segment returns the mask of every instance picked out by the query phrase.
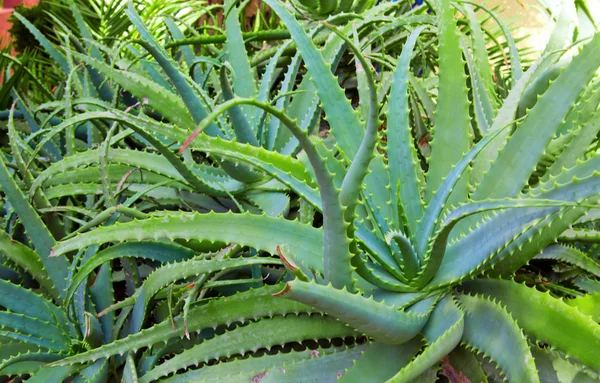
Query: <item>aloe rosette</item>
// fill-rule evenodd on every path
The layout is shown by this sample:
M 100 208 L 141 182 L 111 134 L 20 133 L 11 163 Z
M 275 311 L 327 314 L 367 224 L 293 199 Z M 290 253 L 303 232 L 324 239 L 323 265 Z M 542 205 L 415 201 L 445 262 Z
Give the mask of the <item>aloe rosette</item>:
M 574 382 L 597 379 L 600 366 L 594 351 L 600 349 L 600 327 L 592 311 L 594 295 L 586 301 L 563 300 L 535 287 L 516 272 L 534 258 L 560 260 L 598 278 L 598 267 L 585 253 L 554 242 L 577 238 L 577 226 L 594 220 L 600 189 L 597 154 L 591 148 L 600 127 L 597 123 L 596 75 L 600 62 L 600 34 L 593 37 L 569 60 L 560 60 L 561 52 L 549 52 L 522 74 L 517 55 L 512 56 L 512 86 L 505 100 L 496 99 L 480 33 L 467 39 L 454 22 L 455 7 L 447 0 L 434 6 L 437 29 L 417 22 L 404 24 L 409 37 L 395 61 L 388 90 L 382 99 L 370 60 L 361 54 L 360 32 L 370 21 L 337 28 L 321 53 L 301 24 L 276 0 L 265 0 L 291 33 L 327 119 L 334 146 L 315 138 L 281 105 L 253 95 L 232 96 L 205 113 L 192 137 L 190 129 L 112 110 L 106 118 L 126 123 L 147 140 L 184 143 L 191 153 L 209 153 L 222 161 L 236 162 L 268 175 L 299 196 L 311 219 L 293 220 L 274 215 L 224 212 L 150 212 L 139 215 L 122 207 L 134 220 L 108 224 L 55 242 L 4 166 L 0 172 L 3 188 L 11 193 L 13 206 L 35 239 L 35 252 L 15 244 L 40 274 L 40 285 L 49 278 L 57 291 L 47 290 L 56 304 L 43 303 L 49 312 L 0 335 L 20 342 L 8 351 L 15 362 L 34 360 L 41 353 L 50 366 L 35 372 L 90 376 L 102 381 L 109 362 L 123 367 L 121 377 L 127 381 L 338 381 L 435 381 L 440 366 L 445 375 L 457 369 L 471 381 L 482 381 L 492 374 L 480 364 L 490 359 L 503 377 L 516 382 L 562 381 L 569 375 Z M 414 126 L 420 112 L 411 105 L 411 65 L 416 47 L 431 33 L 438 34 L 439 71 L 430 156 L 416 150 L 421 138 Z M 277 120 L 302 149 L 299 160 L 249 142 L 242 143 L 211 135 L 210 128 L 221 115 L 256 110 Z M 161 263 L 124 301 L 86 304 L 81 291 L 96 289 L 83 283 L 101 265 L 96 283 L 105 283 L 111 259 L 140 257 Z M 191 281 L 205 287 L 221 282 L 210 278 L 222 270 L 283 264 L 288 269 L 282 283 L 186 304 Z M 349 48 L 362 71 L 358 87 L 363 113 L 357 113 L 329 67 L 342 47 Z M 54 317 L 72 313 L 59 307 L 74 302 L 81 326 L 48 331 L 43 344 L 31 341 Z M 66 275 L 68 256 L 86 248 L 96 249 L 70 275 Z M 183 162 L 168 148 L 155 161 L 178 166 Z M 197 254 L 205 244 L 237 245 L 214 254 Z M 564 67 L 551 83 L 538 81 L 551 66 Z M 322 213 L 323 226 L 311 224 L 313 210 Z M 156 324 L 145 328 L 154 302 Z M 169 301 L 184 296 L 172 316 Z M 466 15 L 473 11 L 467 2 L 455 6 Z M 13 307 L 20 315 L 33 316 L 25 307 Z M 239 247 L 280 257 L 258 256 Z M 180 182 L 191 180 L 180 166 Z M 529 104 L 526 96 L 542 94 Z M 96 343 L 91 335 L 108 337 Z M 78 161 L 78 154 L 62 161 Z M 382 115 L 387 123 L 380 132 Z

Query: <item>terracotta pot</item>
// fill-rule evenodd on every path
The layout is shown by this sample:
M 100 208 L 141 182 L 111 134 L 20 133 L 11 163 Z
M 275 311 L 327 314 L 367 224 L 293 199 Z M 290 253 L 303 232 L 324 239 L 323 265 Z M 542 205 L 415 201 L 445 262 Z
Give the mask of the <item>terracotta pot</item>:
M 10 36 L 8 32 L 11 26 L 11 24 L 8 20 L 13 11 L 11 7 L 11 9 L 0 9 L 0 49 L 6 47 L 10 41 Z
M 4 0 L 3 3 L 3 7 L 6 8 L 14 8 L 14 7 L 23 3 L 27 7 L 35 5 L 39 3 L 39 0 L 24 0 L 26 1 L 20 0 Z

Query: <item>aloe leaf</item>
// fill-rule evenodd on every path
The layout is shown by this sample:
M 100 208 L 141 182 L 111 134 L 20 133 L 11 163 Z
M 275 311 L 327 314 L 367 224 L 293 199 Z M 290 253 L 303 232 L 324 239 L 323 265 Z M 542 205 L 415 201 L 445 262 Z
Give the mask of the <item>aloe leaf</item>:
M 0 252 L 5 257 L 21 267 L 31 275 L 43 288 L 45 292 L 54 299 L 58 299 L 59 295 L 48 275 L 42 263 L 38 254 L 29 248 L 19 242 L 12 240 L 8 234 L 1 230 L 0 235 Z
M 502 128 L 504 129 L 499 129 L 490 134 L 480 141 L 470 150 L 456 163 L 445 177 L 441 184 L 436 191 L 424 212 L 422 217 L 418 224 L 416 233 L 413 237 L 415 244 L 415 249 L 419 257 L 424 258 L 428 241 L 431 237 L 439 221 L 443 209 L 449 205 L 448 201 L 451 196 L 455 186 L 463 177 L 464 172 L 473 159 L 496 137 L 507 127 Z
M 588 211 L 589 207 L 573 207 L 561 210 L 553 214 L 538 224 L 532 227 L 530 231 L 524 233 L 493 259 L 495 265 L 494 274 L 499 275 L 507 275 L 522 266 L 546 247 L 555 241 L 559 236 Z M 591 203 L 597 202 L 597 197 L 600 192 L 600 186 L 597 179 L 600 175 L 594 171 L 590 177 L 579 179 L 575 179 L 539 195 L 545 198 L 560 200 L 572 200 Z
M 236 140 L 241 143 L 248 143 L 253 146 L 260 146 L 255 132 L 251 126 L 249 120 L 242 110 L 242 106 L 234 106 L 228 110 L 229 117 L 236 137 Z M 222 66 L 219 72 L 219 78 L 222 92 L 223 100 L 228 101 L 234 98 L 235 95 L 229 84 L 229 81 L 226 74 L 227 74 L 226 67 Z
M 234 381 L 247 382 L 253 379 L 261 378 L 261 383 L 274 373 L 275 381 L 286 381 L 289 368 L 292 381 L 302 380 L 309 376 L 319 381 L 327 376 L 335 382 L 337 378 L 337 372 L 332 377 L 331 370 L 339 369 L 341 373 L 352 361 L 358 358 L 365 347 L 361 345 L 350 348 L 318 348 L 314 350 L 294 351 L 287 353 L 282 352 L 272 355 L 265 355 L 258 357 L 250 357 L 246 359 L 235 359 L 227 362 L 192 370 L 163 379 L 161 381 L 171 383 L 179 383 L 201 381 Z M 312 360 L 315 365 L 315 373 L 311 374 L 312 368 L 303 362 L 310 363 Z M 325 371 L 321 370 L 330 367 Z
M 600 323 L 600 293 L 592 293 L 581 297 L 577 297 L 573 299 L 568 300 L 564 301 L 569 305 L 574 307 L 578 309 L 581 313 L 591 317 L 595 322 Z
M 564 231 L 559 238 L 560 241 L 567 242 L 599 243 L 600 239 L 600 232 L 596 230 L 590 229 L 569 229 Z
M 595 154 L 590 154 L 586 160 L 578 160 L 574 166 L 568 169 L 564 169 L 557 175 L 548 177 L 548 179 L 540 183 L 536 187 L 529 189 L 529 195 L 534 196 L 538 198 L 541 194 L 550 192 L 555 189 L 557 185 L 563 185 L 594 177 L 600 162 L 600 156 Z
M 450 379 L 460 380 L 465 378 L 472 382 L 477 382 L 488 383 L 487 377 L 480 363 L 472 351 L 467 349 L 463 346 L 459 346 L 452 351 L 449 355 L 442 360 L 441 368 L 442 374 Z
M 394 344 L 404 343 L 416 336 L 426 323 L 427 316 L 417 315 L 399 310 L 394 307 L 379 303 L 374 300 L 331 287 L 308 282 L 301 282 L 297 280 L 287 283 L 283 290 L 276 295 L 301 302 L 323 311 L 337 318 L 364 333 L 383 343 Z
M 462 337 L 465 325 L 464 315 L 458 308 L 451 295 L 447 295 L 434 309 L 427 324 L 423 330 L 424 335 L 428 342 L 428 346 L 413 360 L 404 367 L 395 375 L 390 380 L 390 382 L 405 382 L 412 381 L 424 373 L 430 368 L 436 364 L 446 355 L 457 346 Z
M 182 99 L 143 76 L 113 68 L 99 61 L 87 56 L 73 52 L 74 57 L 95 69 L 118 84 L 131 93 L 140 100 L 147 99 L 148 105 L 169 120 L 184 129 L 191 129 L 195 124 L 194 120 Z
M 576 278 L 572 281 L 574 285 L 578 287 L 580 289 L 588 293 L 600 293 L 600 281 L 593 280 L 593 279 L 582 276 Z
M 338 381 L 341 383 L 358 383 L 371 380 L 386 381 L 390 378 L 397 372 L 399 367 L 408 364 L 421 347 L 421 343 L 418 338 L 415 338 L 405 343 L 398 345 L 393 345 L 377 342 L 372 342 L 369 348 L 364 352 L 360 359 L 356 360 L 353 365 Z
M 139 383 L 138 375 L 135 362 L 133 358 L 132 353 L 128 353 L 126 358 L 126 362 L 123 371 L 123 378 L 122 378 L 124 383 Z
M 350 158 L 354 157 L 360 143 L 360 139 L 364 134 L 364 130 L 356 113 L 345 96 L 327 63 L 303 28 L 287 10 L 281 4 L 271 0 L 265 1 L 281 19 L 288 29 L 298 48 L 311 75 L 312 80 L 317 90 L 323 107 L 332 126 L 345 127 L 336 138 L 338 144 Z
M 289 115 L 294 118 L 298 110 L 306 114 L 306 108 L 298 107 L 294 110 L 294 106 L 297 105 L 300 99 L 308 100 L 303 106 L 308 104 L 312 105 L 313 98 L 316 97 L 314 93 L 304 92 L 297 94 L 290 102 L 291 96 L 282 96 L 292 91 L 295 84 L 295 80 L 301 63 L 300 54 L 298 51 L 293 57 L 285 73 L 284 78 L 281 84 L 276 103 L 276 108 L 282 110 L 286 110 Z M 295 139 L 287 129 L 282 129 L 280 120 L 272 117 L 267 128 L 265 147 L 270 150 L 274 150 L 288 155 L 291 151 L 283 150 L 290 141 Z M 307 81 L 302 81 L 298 87 L 298 91 L 303 91 L 303 87 L 308 85 L 313 86 L 311 82 Z M 300 127 L 307 126 L 301 122 Z M 297 145 L 289 145 L 295 148 Z
M 488 131 L 494 115 L 490 100 L 481 78 L 481 74 L 474 61 L 473 55 L 466 45 L 464 38 L 462 38 L 461 41 L 462 50 L 466 59 L 469 70 L 473 97 L 473 108 L 475 113 L 476 127 L 479 133 L 482 137 Z
M 152 145 L 178 172 L 187 182 L 199 191 L 211 191 L 211 188 L 200 178 L 168 148 L 150 134 L 135 125 L 130 125 L 130 128 L 140 135 Z
M 568 263 L 577 266 L 586 271 L 600 278 L 600 265 L 597 263 L 584 252 L 576 248 L 564 245 L 556 244 L 547 247 L 537 255 L 533 259 L 552 260 L 556 260 Z
M 149 76 L 149 79 L 164 89 L 168 91 L 173 94 L 176 94 L 176 90 L 168 79 L 168 77 L 160 71 L 160 66 L 155 62 L 146 60 L 146 54 L 139 51 L 138 49 L 131 45 L 128 45 L 126 48 L 131 52 L 136 59 L 140 61 L 140 66 L 142 70 L 136 73 L 143 76 L 145 75 Z M 140 45 L 144 46 L 145 42 L 141 41 Z M 129 69 L 134 70 L 134 67 Z
M 499 198 L 517 195 L 525 185 L 549 142 L 552 138 L 556 130 L 578 96 L 594 75 L 600 64 L 600 58 L 596 53 L 600 48 L 600 34 L 597 34 L 582 50 L 552 84 L 511 137 L 481 182 L 476 193 L 476 198 Z
M 114 184 L 117 188 L 127 174 L 126 182 L 139 183 L 144 183 L 162 186 L 167 184 L 182 189 L 192 189 L 186 182 L 178 182 L 168 177 L 154 173 L 148 170 L 129 165 L 117 164 L 119 163 L 112 164 L 108 163 L 106 167 L 106 177 L 108 184 Z M 51 178 L 46 178 L 42 186 L 43 188 L 60 185 L 74 183 L 96 183 L 100 181 L 101 173 L 99 166 L 96 166 L 98 161 L 98 153 L 86 152 L 91 158 L 90 165 L 60 172 L 53 174 Z M 62 206 L 42 209 L 39 209 L 40 212 L 46 212 L 53 209 L 62 210 L 70 210 L 77 211 L 84 215 L 95 218 L 97 213 L 75 207 Z M 131 152 L 131 154 L 137 154 L 143 152 Z M 46 169 L 47 170 L 53 167 L 54 164 Z M 230 189 L 226 185 L 226 190 Z M 134 162 L 143 162 L 138 160 Z
M 436 285 L 442 281 L 449 281 L 451 275 L 455 276 L 456 269 L 463 269 L 468 265 L 476 268 L 481 266 L 485 261 L 509 244 L 514 237 L 521 234 L 534 223 L 569 206 L 577 205 L 563 201 L 524 199 L 507 200 L 478 202 L 463 205 L 449 213 L 444 219 L 439 231 L 432 237 L 425 257 L 426 263 L 418 278 L 414 283 L 417 287 L 433 278 L 431 283 Z M 462 241 L 454 242 L 447 250 L 448 238 L 452 230 L 461 220 L 486 211 L 500 211 L 507 210 L 489 218 L 473 231 L 478 231 L 478 234 L 470 233 Z M 476 253 L 467 260 L 456 258 L 457 252 L 464 255 Z M 483 238 L 487 239 L 479 246 L 475 243 L 479 243 Z M 497 229 L 493 232 L 489 230 L 490 226 Z M 458 243 L 462 244 L 454 248 L 451 246 Z M 443 266 L 444 272 L 437 271 Z
M 92 231 L 58 243 L 54 249 L 55 256 L 80 248 L 109 242 L 140 241 L 150 238 L 155 239 L 168 238 L 195 239 L 239 244 L 276 254 L 276 247 L 283 243 L 287 243 L 295 254 L 301 255 L 303 261 L 310 267 L 320 270 L 322 266 L 323 241 L 321 230 L 295 221 L 288 221 L 266 216 L 261 216 L 249 214 L 235 214 L 229 213 L 221 214 L 209 213 L 205 214 L 189 213 L 177 213 L 172 215 L 154 217 L 147 219 L 98 228 Z M 228 230 L 233 221 L 240 230 L 235 232 Z M 278 232 L 277 238 L 272 236 L 271 232 Z
M 18 313 L 30 317 L 35 318 L 48 323 L 57 323 L 63 326 L 63 329 L 74 335 L 73 329 L 70 325 L 64 312 L 50 302 L 46 300 L 42 297 L 22 287 L 3 280 L 0 280 L 0 305 L 11 312 Z
M 454 19 L 454 10 L 449 1 L 443 1 L 440 5 L 439 22 L 439 75 L 438 98 L 435 116 L 436 124 L 433 131 L 433 140 L 431 144 L 432 153 L 429 159 L 429 167 L 425 192 L 425 201 L 430 202 L 448 174 L 470 148 L 471 139 L 469 129 L 469 104 L 467 92 L 466 78 L 459 41 L 459 37 Z M 464 201 L 467 197 L 468 177 L 464 176 L 460 182 L 454 187 L 449 198 L 449 203 L 454 204 Z
M 571 44 L 575 29 L 577 25 L 577 21 L 578 17 L 575 2 L 570 2 L 564 1 L 562 4 L 561 11 L 544 50 L 544 53 L 560 50 Z
M 278 216 L 283 216 L 289 211 L 290 201 L 289 196 L 284 193 L 274 192 L 262 192 L 258 193 L 250 193 L 246 194 L 246 198 L 258 207 L 269 216 L 277 217 Z
M 64 334 L 60 328 L 48 322 L 42 321 L 36 317 L 32 317 L 17 313 L 7 312 L 0 312 L 0 324 L 3 328 L 29 335 L 52 342 L 57 345 L 51 349 L 60 349 L 68 344 L 70 339 Z
M 281 285 L 262 288 L 241 293 L 221 299 L 216 299 L 202 306 L 191 309 L 187 322 L 187 328 L 189 332 L 195 332 L 209 327 L 213 328 L 218 325 L 237 321 L 241 318 L 250 319 L 256 319 L 291 313 L 307 312 L 311 311 L 309 307 L 296 302 L 278 300 L 270 295 L 281 289 Z M 56 366 L 84 363 L 97 360 L 101 358 L 136 350 L 166 341 L 172 338 L 182 338 L 185 334 L 183 323 L 183 318 L 175 318 L 175 331 L 170 321 L 166 321 L 149 328 L 89 351 L 52 363 Z
M 377 100 L 377 90 L 371 65 L 364 57 L 361 51 L 351 40 L 335 27 L 331 29 L 337 35 L 342 38 L 354 53 L 355 58 L 362 68 L 362 72 L 365 76 L 368 87 L 368 113 L 366 117 L 366 129 L 362 140 L 356 154 L 355 154 L 343 180 L 339 197 L 341 205 L 346 207 L 344 215 L 348 223 L 354 222 L 354 213 L 361 186 L 368 172 L 369 165 L 374 156 L 374 151 L 378 135 L 377 131 L 380 124 L 379 115 L 379 106 Z
M 32 112 L 27 106 L 25 102 L 17 92 L 13 90 L 11 93 L 16 101 L 18 109 L 23 113 L 23 118 L 28 122 L 29 126 L 33 132 L 38 132 L 40 129 L 40 127 L 36 120 L 34 115 Z M 43 146 L 43 150 L 51 157 L 53 161 L 57 161 L 62 159 L 62 154 L 60 150 L 54 142 L 48 142 Z
M 86 40 L 86 45 L 90 52 L 90 56 L 97 60 L 102 60 L 102 55 L 98 47 L 94 44 L 95 40 L 91 32 L 85 22 L 77 5 L 71 2 L 70 8 L 81 35 Z M 114 95 L 112 90 L 105 81 L 105 77 L 98 73 L 95 69 L 88 66 L 87 68 L 90 75 L 90 78 L 102 100 L 109 102 L 113 100 Z M 81 53 L 85 53 L 85 52 L 77 40 L 72 39 L 71 42 L 74 43 L 76 49 Z
M 198 165 L 188 168 L 177 157 L 171 158 L 171 162 L 163 156 L 148 152 L 115 148 L 108 151 L 106 158 L 107 163 L 126 165 L 135 169 L 141 169 L 142 176 L 135 174 L 129 179 L 134 180 L 138 177 L 144 182 L 152 182 L 152 172 L 175 181 L 174 185 L 183 186 L 189 184 L 181 173 L 185 173 L 188 178 L 194 181 L 199 190 L 213 195 L 224 196 L 228 194 L 222 189 L 235 194 L 243 188 L 243 184 L 228 177 L 223 172 L 210 166 Z M 33 195 L 42 185 L 51 186 L 63 183 L 59 181 L 65 178 L 65 174 L 74 177 L 66 180 L 70 183 L 98 181 L 93 179 L 87 179 L 93 174 L 85 174 L 89 172 L 98 172 L 98 169 L 89 168 L 79 169 L 73 172 L 68 171 L 72 169 L 94 166 L 100 163 L 101 150 L 91 150 L 75 154 L 61 161 L 54 163 L 37 176 L 32 185 L 29 193 Z M 122 171 L 122 173 L 110 174 L 108 178 L 115 177 L 120 180 L 128 171 Z M 109 111 L 105 114 L 97 115 L 98 112 L 92 112 L 94 118 L 105 116 L 109 118 L 113 116 Z M 244 146 L 224 143 L 233 151 Z M 298 170 L 298 166 L 296 165 L 294 175 Z M 176 168 L 180 168 L 181 172 Z
M 252 99 L 233 99 L 223 104 L 201 123 L 194 133 L 198 133 L 214 118 L 230 108 L 240 104 L 249 104 L 257 107 L 278 118 L 292 133 L 298 139 L 312 166 L 316 177 L 322 202 L 323 218 L 323 242 L 324 246 L 323 257 L 323 267 L 325 279 L 339 289 L 344 286 L 350 290 L 354 290 L 352 270 L 350 263 L 351 235 L 354 229 L 345 221 L 344 208 L 340 202 L 340 195 L 333 183 L 333 177 L 329 172 L 325 163 L 326 158 L 322 158 L 317 149 L 305 132 L 300 129 L 295 122 L 288 117 L 284 112 L 277 110 L 269 104 L 259 102 Z
M 40 256 L 40 260 L 44 266 L 52 282 L 61 297 L 63 296 L 68 268 L 67 263 L 64 259 L 60 260 L 54 260 L 49 258 L 50 252 L 55 243 L 54 239 L 34 209 L 29 203 L 13 179 L 1 158 L 0 159 L 0 183 L 4 192 L 12 207 L 19 217 L 26 230 L 29 237 L 37 252 Z
M 63 342 L 60 343 L 40 337 L 36 335 L 32 335 L 18 332 L 10 328 L 6 328 L 6 330 L 0 330 L 0 337 L 16 341 L 29 343 L 38 347 L 42 349 L 49 350 L 56 352 L 64 352 L 68 350 L 70 346 L 67 345 Z
M 512 79 L 513 84 L 521 78 L 522 74 L 522 69 L 521 64 L 520 57 L 517 46 L 511 34 L 509 29 L 499 17 L 496 13 L 485 6 L 481 4 L 469 1 L 462 0 L 461 3 L 469 4 L 478 8 L 484 11 L 490 15 L 490 17 L 494 19 L 500 28 L 506 40 L 509 50 Z
M 421 198 L 421 186 L 419 182 L 421 169 L 418 160 L 409 123 L 408 94 L 408 75 L 411 56 L 418 37 L 424 27 L 419 27 L 412 32 L 404 46 L 395 71 L 391 89 L 388 98 L 389 106 L 387 114 L 388 163 L 390 178 L 390 186 L 394 189 L 400 184 L 400 193 L 391 193 L 392 199 L 393 221 L 395 229 L 400 229 L 398 205 L 401 203 L 407 218 L 407 223 L 411 233 L 417 233 L 416 222 L 423 216 L 423 202 Z
M 83 368 L 75 378 L 73 383 L 102 383 L 108 381 L 109 371 L 109 364 L 107 359 L 101 359 L 84 368 Z
M 89 288 L 90 299 L 94 306 L 95 312 L 100 312 L 104 310 L 114 303 L 114 296 L 112 276 L 113 276 L 112 270 L 110 264 L 105 264 L 100 267 L 95 280 Z M 111 341 L 111 336 L 114 326 L 115 317 L 111 314 L 100 317 L 99 321 L 103 336 L 103 342 L 107 343 Z
M 493 79 L 493 73 L 491 69 L 491 65 L 489 59 L 490 56 L 488 52 L 486 40 L 476 13 L 474 11 L 471 5 L 465 3 L 464 7 L 470 28 L 470 36 L 473 42 L 473 56 L 476 68 L 479 75 L 479 79 L 483 85 L 482 90 L 486 93 L 481 95 L 482 99 L 487 100 L 490 104 L 491 109 L 495 112 L 497 108 L 494 92 L 495 85 Z
M 194 65 L 194 61 L 196 60 L 196 56 L 193 51 L 191 46 L 186 45 L 182 45 L 177 49 L 179 49 L 187 66 L 192 69 L 192 77 L 197 84 L 201 79 L 202 73 L 201 69 L 196 65 Z M 171 17 L 165 18 L 165 23 L 171 35 L 175 41 L 180 40 L 184 40 L 185 36 L 175 22 Z
M 463 286 L 467 292 L 482 294 L 500 300 L 506 309 L 527 335 L 531 336 L 538 340 L 549 344 L 559 349 L 593 369 L 599 369 L 600 361 L 588 350 L 600 347 L 600 325 L 594 322 L 592 318 L 583 314 L 573 307 L 547 294 L 511 281 L 486 279 L 466 282 Z
M 180 262 L 166 265 L 158 269 L 145 280 L 141 287 L 137 289 L 135 294 L 137 297 L 130 320 L 128 333 L 136 333 L 142 328 L 148 305 L 151 300 L 158 291 L 174 281 L 204 274 L 210 274 L 219 271 L 239 268 L 248 266 L 266 264 L 280 264 L 279 260 L 261 257 L 254 257 L 250 258 L 245 258 L 226 260 L 213 259 L 207 260 L 187 260 Z
M 65 295 L 65 302 L 68 304 L 79 285 L 98 267 L 114 259 L 126 257 L 138 257 L 160 262 L 164 264 L 192 258 L 195 254 L 192 250 L 172 244 L 160 243 L 137 243 L 133 242 L 112 246 L 94 255 L 83 264 L 79 268 L 73 277 Z
M 0 364 L 0 373 L 5 376 L 30 374 L 38 370 L 46 363 L 56 361 L 62 357 L 60 353 L 56 351 L 47 352 L 43 351 L 33 351 L 35 350 L 39 350 L 38 347 L 27 343 L 9 343 L 3 346 L 9 348 L 13 348 L 14 352 L 11 357 L 4 359 Z M 29 349 L 22 347 L 22 345 L 28 345 Z M 23 350 L 25 352 L 19 352 L 19 350 Z
M 63 71 L 67 75 L 72 71 L 64 55 L 54 47 L 54 45 L 45 37 L 43 33 L 38 30 L 32 23 L 17 12 L 13 12 L 14 16 L 27 28 L 40 44 L 49 55 L 57 64 Z
M 276 53 L 270 61 L 260 81 L 260 85 L 256 97 L 257 100 L 263 102 L 267 101 L 274 83 L 277 79 L 277 65 L 285 49 L 287 49 L 293 42 L 290 40 L 279 48 Z M 257 136 L 263 147 L 266 147 L 272 150 L 272 146 L 267 146 L 268 125 L 266 124 L 265 117 L 266 115 L 264 111 L 257 109 L 253 115 L 252 120 L 256 126 Z M 284 83 L 280 89 L 280 94 L 283 95 L 282 88 L 288 86 Z M 285 95 L 281 101 L 285 103 Z M 280 102 L 279 98 L 276 102 Z
M 540 64 L 547 57 L 543 56 L 533 63 L 520 79 L 516 81 L 513 87 L 499 109 L 487 134 L 489 134 L 505 127 L 513 122 L 523 93 L 535 73 L 536 69 Z M 494 139 L 478 156 L 473 163 L 471 174 L 471 185 L 478 185 L 488 170 L 491 164 L 497 157 L 499 150 L 505 144 L 510 131 L 506 130 Z M 471 198 L 478 199 L 477 189 Z
M 66 379 L 78 372 L 80 368 L 79 366 L 65 366 L 63 367 L 41 368 L 35 373 L 27 380 L 29 382 L 38 383 L 57 382 L 61 382 Z
M 229 60 L 234 70 L 233 84 L 237 95 L 246 98 L 254 98 L 257 94 L 256 86 L 253 72 L 250 65 L 245 47 L 245 42 L 240 29 L 238 10 L 233 0 L 228 0 L 224 2 L 226 7 L 232 7 L 225 21 L 226 33 L 227 38 L 225 45 Z M 244 112 L 247 116 L 251 116 L 247 107 Z
M 206 109 L 198 96 L 194 91 L 193 87 L 188 83 L 188 79 L 175 65 L 172 59 L 170 59 L 166 51 L 161 47 L 148 30 L 137 13 L 131 0 L 125 12 L 143 39 L 141 45 L 154 57 L 165 72 L 176 88 L 187 108 L 186 115 L 191 115 L 196 125 L 207 115 Z M 207 129 L 207 133 L 213 136 L 219 134 L 218 128 L 214 125 L 210 125 Z M 150 98 L 147 96 L 150 104 Z
M 356 273 L 374 286 L 387 290 L 395 292 L 411 292 L 415 291 L 415 288 L 410 286 L 404 282 L 396 275 L 391 273 L 385 268 L 376 263 L 369 262 L 361 257 L 352 257 L 352 266 L 356 269 Z
M 511 381 L 528 382 L 539 382 L 533 357 L 526 338 L 517 324 L 522 325 L 520 318 L 514 318 L 504 309 L 499 305 L 488 299 L 478 296 L 458 295 L 459 302 L 465 313 L 465 325 L 463 341 L 467 345 L 481 352 L 497 364 Z M 500 338 L 494 332 L 490 331 L 490 327 L 503 334 Z
M 551 176 L 558 176 L 563 169 L 572 167 L 576 165 L 578 160 L 583 157 L 583 156 L 600 130 L 600 114 L 596 114 L 586 123 L 581 128 L 550 167 L 542 179 L 542 181 L 548 181 Z
M 487 263 L 491 261 L 495 263 L 505 259 L 512 266 L 529 260 L 556 238 L 552 233 L 541 235 L 540 230 L 548 227 L 560 233 L 562 225 L 567 226 L 575 219 L 584 213 L 580 212 L 574 217 L 565 216 L 569 210 L 574 211 L 585 210 L 585 208 L 572 208 L 573 204 L 567 204 L 559 193 L 542 195 L 549 200 L 535 202 L 538 206 L 527 207 L 528 203 L 526 199 L 520 200 L 512 200 L 515 207 L 522 206 L 522 208 L 500 212 L 486 220 L 482 221 L 475 227 L 470 230 L 466 236 L 450 244 L 446 250 L 436 273 L 429 285 L 433 287 L 456 281 L 478 271 Z M 597 193 L 589 185 L 593 183 L 590 179 L 588 184 L 572 183 L 559 190 L 565 194 L 571 192 L 574 200 L 582 200 L 587 195 Z M 554 222 L 558 216 L 564 216 L 560 226 Z M 445 248 L 445 244 L 440 235 L 439 244 Z M 498 228 L 502 228 L 500 235 Z M 578 192 L 584 196 L 577 195 Z M 520 252 L 519 256 L 514 254 Z
M 279 369 L 274 369 L 262 378 L 261 382 L 268 383 L 268 382 L 275 383 L 284 381 L 289 382 L 315 381 L 322 382 L 338 382 L 341 376 L 352 367 L 352 362 L 359 358 L 361 347 L 353 347 L 343 351 L 323 353 L 319 352 L 313 352 L 311 356 L 302 360 L 292 361 L 282 365 Z M 262 376 L 262 372 L 253 376 Z
M 328 339 L 340 337 L 355 336 L 359 334 L 332 318 L 319 316 L 314 317 L 290 315 L 286 317 L 278 317 L 270 319 L 265 319 L 228 332 L 189 349 L 156 367 L 140 378 L 140 382 L 150 382 L 177 370 L 212 360 L 262 348 L 269 348 L 276 345 L 292 342 L 299 342 L 309 339 Z

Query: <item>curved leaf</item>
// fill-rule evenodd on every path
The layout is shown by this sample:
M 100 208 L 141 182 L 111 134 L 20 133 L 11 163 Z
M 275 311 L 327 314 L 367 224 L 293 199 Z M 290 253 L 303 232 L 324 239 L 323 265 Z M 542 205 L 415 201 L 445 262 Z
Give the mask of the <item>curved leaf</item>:
M 600 369 L 600 360 L 589 350 L 600 349 L 600 325 L 594 322 L 592 318 L 585 315 L 562 301 L 547 294 L 511 281 L 486 279 L 466 282 L 464 286 L 466 291 L 485 295 L 500 300 L 525 333 L 537 339 L 560 349 L 567 354 L 594 369 Z

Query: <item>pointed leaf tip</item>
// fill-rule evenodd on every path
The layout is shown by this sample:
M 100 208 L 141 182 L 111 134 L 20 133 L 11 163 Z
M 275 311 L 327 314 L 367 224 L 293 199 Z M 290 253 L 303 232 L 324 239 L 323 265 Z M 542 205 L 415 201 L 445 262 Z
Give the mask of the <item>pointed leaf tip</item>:
M 276 248 L 277 254 L 278 252 L 279 257 L 284 264 L 286 268 L 290 269 L 291 271 L 295 271 L 298 267 L 285 257 L 282 248 L 283 245 L 278 245 Z
M 180 149 L 178 152 L 179 155 L 181 155 L 185 149 L 189 146 L 198 135 L 201 131 L 200 129 L 195 129 L 191 135 L 185 140 Z
M 282 296 L 291 291 L 291 287 L 289 283 L 286 283 L 286 284 L 282 290 L 276 293 L 275 293 L 271 295 L 277 297 Z

